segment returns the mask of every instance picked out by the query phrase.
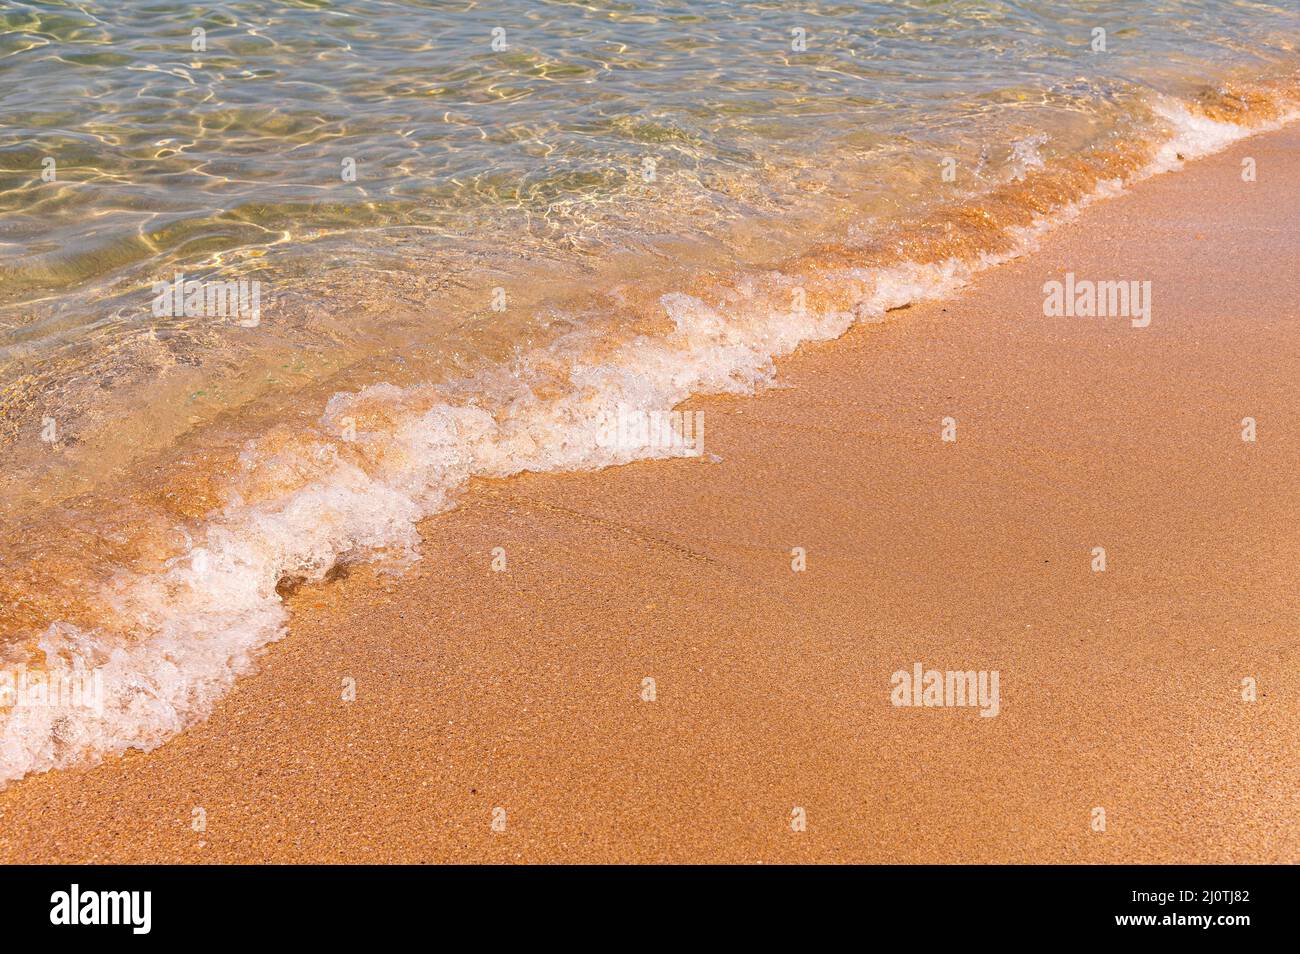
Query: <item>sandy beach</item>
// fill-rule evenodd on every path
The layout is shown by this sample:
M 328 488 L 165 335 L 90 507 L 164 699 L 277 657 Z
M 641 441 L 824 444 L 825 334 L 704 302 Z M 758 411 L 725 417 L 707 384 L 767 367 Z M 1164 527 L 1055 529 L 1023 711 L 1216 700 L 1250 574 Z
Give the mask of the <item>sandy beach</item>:
M 692 400 L 706 421 L 705 458 L 639 463 L 595 473 L 475 482 L 459 509 L 422 522 L 422 562 L 400 577 L 369 565 L 292 595 L 290 630 L 202 723 L 156 749 L 87 768 L 29 776 L 0 793 L 0 860 L 7 862 L 1285 862 L 1300 859 L 1300 644 L 1296 643 L 1300 426 L 1296 383 L 1300 368 L 1300 129 L 1293 125 L 1138 185 L 1048 235 L 1037 252 L 985 273 L 956 299 L 907 308 L 780 362 L 780 386 L 754 396 Z M 1044 317 L 1043 284 L 1069 273 L 1082 279 L 1151 281 L 1151 325 L 1136 329 L 1127 318 Z M 923 668 L 999 673 L 999 710 L 892 706 L 891 674 Z M 1257 182 L 1242 181 L 1243 158 L 1255 159 Z M 1243 418 L 1255 420 L 1257 440 L 1242 440 Z

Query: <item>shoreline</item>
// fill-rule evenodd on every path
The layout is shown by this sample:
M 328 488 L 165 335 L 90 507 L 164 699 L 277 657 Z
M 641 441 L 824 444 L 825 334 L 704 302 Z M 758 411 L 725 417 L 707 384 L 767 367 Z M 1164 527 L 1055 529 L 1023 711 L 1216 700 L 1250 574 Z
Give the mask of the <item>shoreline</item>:
M 706 412 L 706 458 L 628 464 L 601 472 L 476 480 L 459 509 L 421 521 L 423 561 L 399 580 L 370 565 L 292 596 L 290 637 L 270 646 L 207 720 L 154 751 L 19 781 L 0 794 L 0 860 L 11 861 L 1286 861 L 1298 856 L 1300 827 L 1287 783 L 1300 726 L 1294 705 L 1300 649 L 1286 641 L 1298 601 L 1288 593 L 1300 533 L 1286 528 L 1300 494 L 1295 411 L 1284 399 L 1300 362 L 1296 285 L 1297 126 L 1242 141 L 1173 175 L 1145 180 L 1040 238 L 1040 250 L 981 274 L 954 300 L 923 303 L 782 360 L 778 387 L 753 397 L 692 398 L 682 409 Z M 1089 279 L 1153 279 L 1154 321 L 1145 329 L 1115 319 L 1043 318 L 1041 285 L 1070 272 Z M 1001 672 L 1000 714 L 889 707 L 890 675 L 920 662 L 927 668 Z M 1237 435 L 1244 415 L 1259 421 L 1260 440 L 1248 445 Z M 1111 560 L 1104 574 L 1088 567 L 1099 540 Z M 1236 695 L 1247 674 L 1260 686 L 1255 704 Z M 1259 182 L 1240 181 L 1244 155 L 1257 159 Z M 807 571 L 790 572 L 791 547 L 807 550 Z M 939 440 L 943 417 L 957 419 L 957 442 Z M 1090 811 L 1107 807 L 1107 831 L 1091 831 Z M 793 807 L 806 809 L 808 831 L 790 831 Z M 356 702 L 339 700 L 342 679 L 356 680 Z M 496 546 L 505 547 L 508 569 L 490 570 Z M 655 678 L 656 701 L 639 698 L 645 677 Z M 496 807 L 507 809 L 505 831 L 490 828 Z M 192 830 L 193 809 L 204 809 L 207 830 Z

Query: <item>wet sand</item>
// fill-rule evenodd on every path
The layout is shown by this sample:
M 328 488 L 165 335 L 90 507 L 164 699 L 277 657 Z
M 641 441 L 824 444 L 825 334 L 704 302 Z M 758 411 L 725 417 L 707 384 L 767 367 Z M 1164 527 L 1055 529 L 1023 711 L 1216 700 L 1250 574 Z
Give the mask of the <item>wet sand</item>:
M 423 562 L 400 579 L 369 566 L 292 596 L 292 629 L 203 723 L 149 754 L 133 753 L 95 768 L 29 777 L 0 794 L 0 861 L 198 861 L 1253 862 L 1300 860 L 1300 593 L 1295 584 L 1300 541 L 1300 304 L 1300 129 L 1294 126 L 1136 187 L 1048 236 L 1039 252 L 987 273 L 957 300 L 909 308 L 782 362 L 781 387 L 750 398 L 703 399 L 708 460 L 643 463 L 587 475 L 539 475 L 475 484 L 459 510 L 424 521 Z M 1120 318 L 1044 318 L 1042 283 L 1070 272 L 1092 280 L 1151 280 L 1154 317 L 1143 330 Z M 997 670 L 1001 711 L 891 706 L 891 675 L 919 663 L 937 670 Z M 1258 182 L 1240 180 L 1244 156 L 1256 159 Z M 1257 420 L 1258 441 L 1241 440 L 1243 417 Z M 940 440 L 943 418 L 956 419 L 957 441 Z M 793 572 L 791 548 L 806 549 L 807 570 Z M 1243 678 L 1257 681 L 1257 701 L 1242 700 Z M 805 809 L 806 831 L 792 830 L 792 809 Z M 1106 548 L 1106 571 L 1091 568 L 1097 546 Z M 505 548 L 506 569 L 492 569 L 494 547 Z M 344 679 L 355 679 L 355 702 L 342 700 Z M 641 698 L 645 677 L 655 679 L 655 701 Z

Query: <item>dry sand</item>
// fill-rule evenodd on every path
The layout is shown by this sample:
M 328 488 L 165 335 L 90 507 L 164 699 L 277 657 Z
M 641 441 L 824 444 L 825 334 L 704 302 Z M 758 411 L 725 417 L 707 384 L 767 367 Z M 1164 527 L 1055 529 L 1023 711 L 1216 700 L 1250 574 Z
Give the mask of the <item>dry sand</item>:
M 958 300 L 908 309 L 782 363 L 783 388 L 746 399 L 706 399 L 706 450 L 723 458 L 639 464 L 591 475 L 533 476 L 475 486 L 460 510 L 425 522 L 423 564 L 400 580 L 367 568 L 294 595 L 292 631 L 202 724 L 150 754 L 133 753 L 93 769 L 31 777 L 0 793 L 0 860 L 15 861 L 581 861 L 1262 862 L 1300 859 L 1300 645 L 1297 640 L 1300 473 L 1300 130 L 1292 127 L 1137 187 L 1050 236 L 1038 253 L 987 274 Z M 1041 286 L 1068 271 L 1087 279 L 1151 279 L 1153 324 L 1134 330 L 1125 319 L 1043 318 Z M 999 670 L 1001 712 L 890 706 L 890 675 L 919 661 L 930 669 Z M 1257 159 L 1258 182 L 1241 182 L 1241 157 Z M 1241 440 L 1242 417 L 1258 420 L 1258 442 Z M 944 416 L 958 422 L 956 443 L 939 440 Z M 806 548 L 807 571 L 791 571 L 791 548 Z M 1243 677 L 1258 681 L 1258 701 L 1242 700 Z M 1092 572 L 1094 546 L 1106 548 L 1107 571 Z M 793 807 L 806 809 L 807 831 L 791 830 Z M 508 552 L 505 572 L 489 568 L 496 546 Z M 656 701 L 639 698 L 644 677 L 656 679 Z M 340 700 L 344 677 L 356 679 L 356 701 Z M 505 831 L 491 829 L 494 807 L 506 809 Z M 1106 831 L 1093 830 L 1093 808 L 1105 808 Z M 192 830 L 196 807 L 206 811 L 206 832 Z

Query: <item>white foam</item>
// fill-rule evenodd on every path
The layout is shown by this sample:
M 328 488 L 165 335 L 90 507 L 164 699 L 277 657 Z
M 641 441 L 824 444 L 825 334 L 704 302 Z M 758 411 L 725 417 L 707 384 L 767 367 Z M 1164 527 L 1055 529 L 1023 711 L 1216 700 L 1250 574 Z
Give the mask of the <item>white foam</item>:
M 101 710 L 22 707 L 1 715 L 0 782 L 137 748 L 149 750 L 205 716 L 237 677 L 252 670 L 256 652 L 283 635 L 288 616 L 275 586 L 286 575 L 318 580 L 341 558 L 415 548 L 418 520 L 454 506 L 456 495 L 473 476 L 504 477 L 524 471 L 595 469 L 639 459 L 681 455 L 683 448 L 613 444 L 600 438 L 610 414 L 669 409 L 695 393 L 749 393 L 773 380 L 775 360 L 804 342 L 836 338 L 858 320 L 879 320 L 893 307 L 953 295 L 977 272 L 1033 248 L 1039 236 L 1090 202 L 1122 190 L 1122 183 L 1108 182 L 1087 199 L 1016 232 L 1014 250 L 978 261 L 844 269 L 835 280 L 863 289 L 852 310 L 791 312 L 787 303 L 801 276 L 770 274 L 751 279 L 721 301 L 709 302 L 681 293 L 666 295 L 661 302 L 674 327 L 668 335 L 634 337 L 598 363 L 588 362 L 586 343 L 577 332 L 544 354 L 523 358 L 513 367 L 440 388 L 381 385 L 333 397 L 322 415 L 317 436 L 271 450 L 259 443 L 249 444 L 228 505 L 188 533 L 199 545 L 158 573 L 121 576 L 103 597 L 119 618 L 131 621 L 136 635 L 130 642 L 110 641 L 66 624 L 53 624 L 40 640 L 51 670 L 101 667 L 107 697 Z M 1144 174 L 1177 168 L 1183 157 L 1206 155 L 1248 134 L 1165 103 L 1161 108 L 1176 132 Z M 531 384 L 558 363 L 568 384 L 556 397 L 541 398 Z M 354 422 L 355 437 L 339 437 Z
M 1029 170 L 1044 168 L 1046 164 L 1039 149 L 1048 142 L 1047 134 L 1037 134 L 1017 141 L 1013 144 L 1011 157 L 1012 165 L 1012 179 L 1017 180 L 1023 179 Z
M 1194 112 L 1184 103 L 1168 97 L 1159 97 L 1153 103 L 1154 112 L 1171 127 L 1172 136 L 1162 144 L 1141 177 L 1181 169 L 1186 161 L 1198 159 L 1221 151 L 1236 142 L 1255 134 L 1280 128 L 1300 116 L 1300 111 L 1294 110 L 1285 113 L 1277 119 L 1249 127 L 1218 121 Z

